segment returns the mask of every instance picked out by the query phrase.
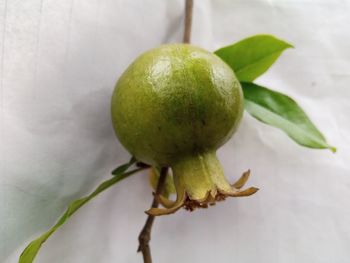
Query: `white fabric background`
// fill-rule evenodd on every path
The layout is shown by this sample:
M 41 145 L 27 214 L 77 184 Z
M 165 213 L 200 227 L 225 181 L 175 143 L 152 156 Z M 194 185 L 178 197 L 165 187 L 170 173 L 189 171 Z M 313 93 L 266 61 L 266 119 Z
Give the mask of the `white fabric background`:
M 290 95 L 298 101 L 332 144 L 338 147 L 336 155 L 326 150 L 310 150 L 298 146 L 280 131 L 258 122 L 246 113 L 238 133 L 218 152 L 227 176 L 233 181 L 246 169 L 251 168 L 252 176 L 248 184 L 262 189 L 253 197 L 242 199 L 230 199 L 211 208 L 190 214 L 184 211 L 156 220 L 152 241 L 154 261 L 159 263 L 196 262 L 270 262 L 344 263 L 350 260 L 350 170 L 349 166 L 350 146 L 350 87 L 350 1 L 338 0 L 234 0 L 197 0 L 194 8 L 193 43 L 211 51 L 257 33 L 271 33 L 294 44 L 296 49 L 286 51 L 274 66 L 257 82 Z M 0 170 L 0 262 L 10 263 L 17 262 L 18 256 L 28 242 L 55 223 L 69 201 L 88 193 L 118 165 L 128 160 L 129 156 L 115 138 L 110 121 L 109 105 L 114 83 L 128 64 L 140 53 L 162 43 L 182 41 L 183 0 L 0 0 Z M 46 242 L 37 259 L 37 263 L 76 263 L 142 262 L 141 255 L 136 253 L 137 237 L 146 217 L 143 211 L 149 207 L 152 197 L 146 174 L 140 174 L 122 182 L 101 195 L 82 209 Z

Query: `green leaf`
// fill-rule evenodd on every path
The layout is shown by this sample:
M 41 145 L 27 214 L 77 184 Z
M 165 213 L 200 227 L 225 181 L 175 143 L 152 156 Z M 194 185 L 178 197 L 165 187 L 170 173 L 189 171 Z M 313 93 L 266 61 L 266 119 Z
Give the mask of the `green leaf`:
M 327 143 L 325 138 L 319 130 L 318 130 L 305 113 L 295 101 L 289 97 L 283 94 L 252 83 L 243 83 L 242 84 L 244 95 L 244 104 L 245 108 L 252 116 L 265 123 L 281 129 L 298 144 L 311 148 L 315 148 L 322 149 L 327 148 L 335 152 L 336 148 L 331 146 Z
M 59 220 L 52 228 L 30 243 L 25 249 L 22 253 L 19 259 L 19 263 L 32 263 L 36 256 L 43 243 L 61 226 L 80 208 L 100 193 L 120 181 L 135 173 L 146 168 L 139 168 L 129 172 L 120 174 L 104 182 L 97 187 L 94 192 L 87 196 L 83 198 L 74 201 L 69 205 L 67 209 L 63 215 Z
M 128 163 L 121 165 L 120 166 L 116 168 L 111 172 L 113 176 L 118 176 L 119 174 L 123 173 L 131 166 L 138 161 L 133 157 L 132 157 Z
M 293 47 L 292 45 L 271 35 L 257 35 L 242 40 L 232 45 L 220 49 L 214 52 L 217 55 L 227 63 L 234 71 L 238 79 L 245 82 L 251 82 L 268 70 L 285 49 Z

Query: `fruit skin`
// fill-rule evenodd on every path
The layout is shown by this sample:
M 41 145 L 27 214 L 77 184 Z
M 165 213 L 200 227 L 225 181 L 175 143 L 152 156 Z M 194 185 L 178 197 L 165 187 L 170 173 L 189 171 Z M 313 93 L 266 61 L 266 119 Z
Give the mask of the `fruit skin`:
M 161 46 L 144 53 L 133 62 L 122 75 L 116 85 L 112 100 L 112 120 L 118 138 L 128 151 L 138 160 L 156 167 L 171 167 L 173 174 L 173 179 L 177 195 L 176 201 L 172 201 L 163 196 L 156 196 L 164 208 L 153 208 L 146 212 L 152 215 L 163 215 L 173 213 L 182 207 L 191 210 L 206 207 L 229 196 L 238 197 L 254 194 L 258 189 L 253 187 L 240 191 L 250 174 L 246 172 L 234 185 L 230 185 L 223 174 L 223 170 L 216 156 L 216 150 L 230 138 L 237 128 L 243 113 L 243 100 L 242 89 L 231 68 L 217 56 L 200 48 L 186 44 L 172 44 Z
M 112 115 L 113 123 L 117 136 L 126 149 L 139 160 L 152 165 L 163 166 L 170 166 L 178 159 L 186 155 L 205 151 L 216 150 L 230 138 L 236 129 L 242 116 L 243 110 L 243 102 L 242 89 L 231 68 L 216 55 L 197 47 L 186 44 L 168 44 L 148 51 L 137 58 L 122 75 L 117 83 L 112 99 Z

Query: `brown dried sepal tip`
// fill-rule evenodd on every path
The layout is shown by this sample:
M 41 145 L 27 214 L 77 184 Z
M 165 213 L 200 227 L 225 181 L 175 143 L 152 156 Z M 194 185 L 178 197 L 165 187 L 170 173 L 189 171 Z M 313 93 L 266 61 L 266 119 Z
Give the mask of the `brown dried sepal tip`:
M 184 202 L 183 208 L 188 211 L 192 212 L 193 211 L 197 208 L 208 208 L 208 206 L 213 206 L 217 203 L 215 202 L 223 201 L 225 200 L 227 196 L 218 192 L 215 197 L 214 199 L 208 192 L 208 198 L 203 202 L 199 202 L 195 200 L 191 200 L 188 196 Z

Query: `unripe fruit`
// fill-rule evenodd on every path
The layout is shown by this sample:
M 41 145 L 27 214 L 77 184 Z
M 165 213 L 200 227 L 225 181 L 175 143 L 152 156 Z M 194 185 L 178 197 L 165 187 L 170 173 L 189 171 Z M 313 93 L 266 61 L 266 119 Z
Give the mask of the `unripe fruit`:
M 167 214 L 174 212 L 182 206 L 191 209 L 198 207 L 203 207 L 229 196 L 241 196 L 253 194 L 257 189 L 252 187 L 242 192 L 230 185 L 224 177 L 222 169 L 216 156 L 216 150 L 230 138 L 237 128 L 243 113 L 243 99 L 241 87 L 231 68 L 217 56 L 200 48 L 185 44 L 172 44 L 161 46 L 144 53 L 133 62 L 122 75 L 117 83 L 112 99 L 112 115 L 113 123 L 117 136 L 126 149 L 138 160 L 151 165 L 160 167 L 167 166 L 172 169 L 177 193 L 177 200 L 173 202 L 162 197 L 159 199 L 166 209 L 152 209 L 148 212 L 155 215 Z M 240 179 L 246 181 L 247 175 Z

